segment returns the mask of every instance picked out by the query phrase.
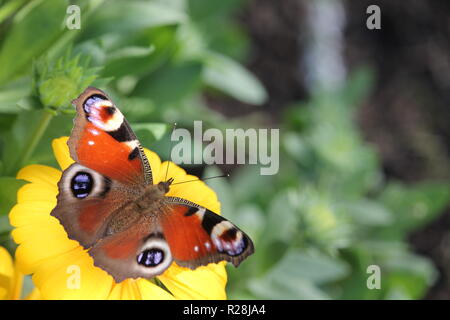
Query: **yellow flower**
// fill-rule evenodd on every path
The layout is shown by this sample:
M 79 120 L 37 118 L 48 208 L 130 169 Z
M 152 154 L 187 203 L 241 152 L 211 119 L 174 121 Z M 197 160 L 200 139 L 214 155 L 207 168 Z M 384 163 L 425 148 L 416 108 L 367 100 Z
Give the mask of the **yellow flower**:
M 4 248 L 0 246 L 0 300 L 15 300 L 20 299 L 21 290 L 23 281 L 23 276 L 16 268 L 14 264 L 13 260 L 8 251 Z
M 16 258 L 19 269 L 25 274 L 33 274 L 33 281 L 43 299 L 226 299 L 225 287 L 227 279 L 224 262 L 200 267 L 194 270 L 180 267 L 174 263 L 161 275 L 156 278 L 170 291 L 170 293 L 147 279 L 127 279 L 117 284 L 110 275 L 100 268 L 94 266 L 92 258 L 78 242 L 69 239 L 63 227 L 58 220 L 49 214 L 56 204 L 57 185 L 62 173 L 58 170 L 51 167 L 40 165 L 30 165 L 20 170 L 16 178 L 31 182 L 18 190 L 17 203 L 10 212 L 10 222 L 15 228 L 12 233 L 13 238 L 19 245 L 16 251 Z M 181 197 L 220 213 L 220 204 L 215 193 L 201 181 L 194 183 L 173 185 L 168 195 Z M 67 136 L 54 140 L 52 145 L 55 156 L 63 171 L 74 161 L 70 158 L 67 143 Z M 162 162 L 154 152 L 144 149 L 152 169 L 155 184 L 164 179 L 168 162 Z M 187 175 L 185 170 L 170 162 L 168 176 L 180 181 L 196 179 L 195 176 Z
M 22 291 L 23 281 L 24 276 L 18 269 L 12 258 L 9 253 L 4 247 L 0 247 L 0 300 L 17 300 L 21 298 Z M 32 292 L 27 295 L 26 300 L 38 300 L 42 297 L 40 297 L 39 289 L 33 288 Z

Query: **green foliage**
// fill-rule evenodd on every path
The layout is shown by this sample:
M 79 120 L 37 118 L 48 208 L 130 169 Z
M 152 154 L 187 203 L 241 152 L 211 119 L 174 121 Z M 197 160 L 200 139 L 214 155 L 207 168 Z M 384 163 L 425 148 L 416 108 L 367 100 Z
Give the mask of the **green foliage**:
M 216 181 L 209 183 L 217 188 L 221 199 L 226 202 L 236 198 L 232 206 L 224 206 L 224 215 L 239 218 L 242 226 L 256 241 L 257 254 L 238 270 L 229 269 L 231 279 L 230 298 L 321 299 L 420 299 L 436 279 L 436 269 L 430 261 L 412 252 L 406 241 L 409 233 L 423 226 L 437 217 L 449 202 L 449 184 L 445 182 L 428 182 L 407 186 L 395 181 L 385 181 L 376 153 L 371 146 L 363 141 L 354 119 L 355 107 L 368 92 L 371 85 L 370 70 L 362 69 L 350 78 L 346 87 L 336 92 L 323 92 L 313 96 L 309 102 L 291 107 L 286 113 L 282 141 L 281 170 L 277 176 L 266 178 L 249 178 L 256 173 L 250 168 L 244 168 L 236 177 L 243 176 L 252 180 L 245 183 L 239 178 L 234 179 L 228 188 L 225 182 Z M 372 264 L 381 268 L 381 290 L 369 290 L 366 283 L 370 274 L 366 270 Z
M 0 75 L 0 84 L 3 84 L 25 73 L 31 66 L 31 62 L 33 58 L 38 56 L 46 51 L 62 32 L 63 26 L 63 21 L 68 3 L 67 1 L 53 0 L 38 0 L 29 2 L 14 15 L 12 24 L 2 44 L 2 49 L 0 53 L 0 64 L 2 68 Z
M 208 127 L 225 128 L 262 126 L 268 116 L 260 108 L 255 119 L 227 119 L 206 107 L 202 99 L 202 93 L 223 94 L 246 103 L 260 105 L 268 98 L 260 82 L 238 62 L 245 57 L 247 38 L 231 15 L 246 2 L 240 0 L 220 1 L 205 0 L 103 1 L 70 1 L 81 7 L 81 30 L 69 30 L 64 26 L 68 1 L 54 0 L 10 0 L 0 6 L 0 215 L 0 244 L 12 249 L 6 214 L 15 202 L 16 191 L 24 182 L 13 179 L 18 170 L 26 164 L 37 163 L 56 166 L 51 149 L 51 139 L 71 134 L 73 111 L 70 102 L 88 85 L 100 86 L 109 93 L 121 108 L 143 144 L 162 155 L 167 155 L 167 134 L 170 122 L 177 121 L 180 126 L 192 126 L 192 120 L 203 120 Z M 387 299 L 398 298 L 413 299 L 422 297 L 436 277 L 436 270 L 430 261 L 413 253 L 406 243 L 408 235 L 437 217 L 449 202 L 448 182 L 427 182 L 409 187 L 396 181 L 385 181 L 376 151 L 364 141 L 354 120 L 356 108 L 369 93 L 373 82 L 371 70 L 362 69 L 349 79 L 347 85 L 337 92 L 317 92 L 310 100 L 288 108 L 281 124 L 280 173 L 274 176 L 260 176 L 258 166 L 244 166 L 236 170 L 230 180 L 207 181 L 216 191 L 222 203 L 222 214 L 236 223 L 254 239 L 257 252 L 237 269 L 229 268 L 229 298 L 294 299 Z M 381 290 L 369 290 L 366 285 L 368 265 L 381 266 Z M 216 168 L 208 167 L 204 177 L 220 174 Z
M 72 59 L 68 50 L 66 55 L 58 59 L 54 63 L 44 59 L 35 63 L 34 77 L 35 81 L 35 86 L 34 90 L 36 95 L 39 99 L 43 107 L 57 111 L 63 112 L 68 110 L 73 111 L 71 104 L 71 100 L 75 97 L 87 87 L 92 84 L 97 77 L 98 68 L 89 68 L 87 58 L 80 62 L 80 54 Z
M 203 77 L 205 82 L 212 87 L 222 91 L 239 100 L 252 104 L 262 104 L 267 98 L 265 91 L 256 79 L 246 71 L 238 64 L 225 56 L 213 53 L 207 53 L 205 71 Z
M 16 202 L 16 195 L 19 188 L 25 184 L 24 181 L 18 180 L 12 177 L 0 177 L 0 184 L 1 187 L 0 192 L 0 215 L 7 213 Z

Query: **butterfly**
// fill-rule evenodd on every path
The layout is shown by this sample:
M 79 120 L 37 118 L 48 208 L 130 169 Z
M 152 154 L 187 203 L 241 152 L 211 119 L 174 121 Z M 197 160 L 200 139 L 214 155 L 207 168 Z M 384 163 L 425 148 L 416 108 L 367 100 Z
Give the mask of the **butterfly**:
M 243 260 L 254 252 L 254 246 L 250 238 L 241 230 L 228 220 L 206 208 L 183 198 L 167 196 L 174 179 L 170 177 L 165 181 L 154 183 L 150 164 L 141 145 L 126 119 L 115 104 L 108 97 L 106 93 L 96 88 L 88 87 L 73 103 L 76 109 L 76 115 L 72 132 L 68 142 L 71 157 L 75 162 L 64 171 L 58 185 L 57 204 L 50 214 L 58 219 L 66 231 L 69 238 L 77 241 L 86 249 L 94 261 L 94 265 L 106 271 L 118 282 L 131 278 L 152 278 L 164 272 L 174 261 L 180 266 L 194 269 L 200 266 L 225 260 L 237 267 Z

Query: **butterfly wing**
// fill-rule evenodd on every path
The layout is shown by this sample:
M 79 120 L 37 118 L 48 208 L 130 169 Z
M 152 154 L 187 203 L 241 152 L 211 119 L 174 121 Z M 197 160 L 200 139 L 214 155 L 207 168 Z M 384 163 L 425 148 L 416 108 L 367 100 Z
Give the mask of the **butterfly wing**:
M 68 142 L 71 156 L 76 162 L 64 171 L 58 186 L 59 192 L 57 205 L 51 214 L 59 219 L 71 239 L 78 240 L 94 259 L 94 264 L 107 271 L 118 282 L 128 278 L 150 278 L 162 273 L 175 261 L 180 265 L 194 269 L 201 265 L 226 260 L 237 266 L 254 251 L 253 243 L 247 235 L 229 221 L 207 209 L 180 198 L 166 197 L 161 196 L 161 206 L 152 214 L 139 214 L 142 210 L 135 201 L 144 192 L 145 186 L 153 184 L 150 166 L 141 146 L 124 117 L 103 91 L 93 88 L 88 88 L 74 101 L 77 111 L 74 129 Z
M 64 171 L 58 186 L 59 192 L 57 199 L 57 205 L 51 214 L 60 220 L 70 238 L 79 241 L 82 246 L 86 248 L 90 247 L 104 235 L 108 221 L 112 218 L 113 213 L 140 194 L 146 185 L 152 183 L 150 166 L 141 146 L 122 114 L 103 91 L 89 86 L 78 98 L 73 101 L 77 112 L 72 133 L 68 141 L 71 157 L 77 162 Z
M 250 238 L 242 231 L 226 219 L 205 208 L 183 199 L 178 198 L 166 197 L 160 211 L 149 217 L 144 215 L 127 229 L 112 234 L 101 239 L 89 250 L 89 254 L 94 258 L 94 264 L 111 274 L 117 283 L 127 278 L 151 278 L 162 273 L 175 261 L 178 265 L 194 269 L 200 266 L 226 260 L 237 266 L 247 257 L 254 252 L 254 247 Z
M 123 115 L 103 91 L 89 86 L 74 102 L 77 111 L 74 128 L 68 142 L 71 157 L 77 162 L 100 173 L 105 176 L 134 188 L 152 184 L 152 175 L 149 163 L 140 144 Z
M 62 177 L 58 183 L 59 193 L 57 197 L 57 206 L 52 210 L 51 215 L 57 218 L 64 227 L 70 239 L 76 240 L 85 248 L 89 248 L 105 234 L 108 221 L 112 218 L 114 212 L 133 199 L 133 194 L 129 192 L 129 188 L 121 183 L 110 179 L 87 167 L 74 163 L 64 171 Z
M 158 228 L 158 224 L 142 216 L 138 221 L 124 231 L 113 234 L 104 238 L 99 241 L 89 250 L 89 254 L 94 258 L 94 264 L 108 272 L 114 278 L 116 282 L 120 282 L 128 278 L 151 278 L 164 272 L 172 264 L 172 256 L 168 245 L 162 234 Z
M 193 269 L 199 266 L 218 262 L 224 260 L 230 262 L 237 267 L 243 260 L 254 252 L 254 245 L 250 238 L 241 230 L 229 221 L 221 216 L 209 210 L 194 203 L 178 198 L 167 197 L 166 200 L 169 206 L 168 213 L 161 216 L 160 223 L 164 236 L 169 245 L 173 258 L 179 265 Z

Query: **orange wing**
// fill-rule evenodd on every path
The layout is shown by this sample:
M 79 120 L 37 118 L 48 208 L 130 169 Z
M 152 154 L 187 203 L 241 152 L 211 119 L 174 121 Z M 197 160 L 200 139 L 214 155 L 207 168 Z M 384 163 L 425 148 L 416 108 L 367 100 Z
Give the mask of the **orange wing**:
M 68 143 L 71 155 L 75 161 L 108 177 L 125 184 L 136 186 L 144 186 L 153 182 L 149 163 L 140 144 L 125 118 L 120 111 L 106 95 L 103 91 L 89 86 L 74 102 L 77 112 L 74 128 Z
M 207 209 L 199 206 L 186 204 L 174 203 L 170 203 L 170 212 L 162 216 L 160 221 L 164 236 L 169 245 L 174 260 L 180 265 L 194 269 L 199 266 L 217 262 L 225 260 L 231 262 L 234 266 L 238 266 L 243 260 L 254 252 L 254 247 L 250 238 L 242 231 L 229 221 Z

